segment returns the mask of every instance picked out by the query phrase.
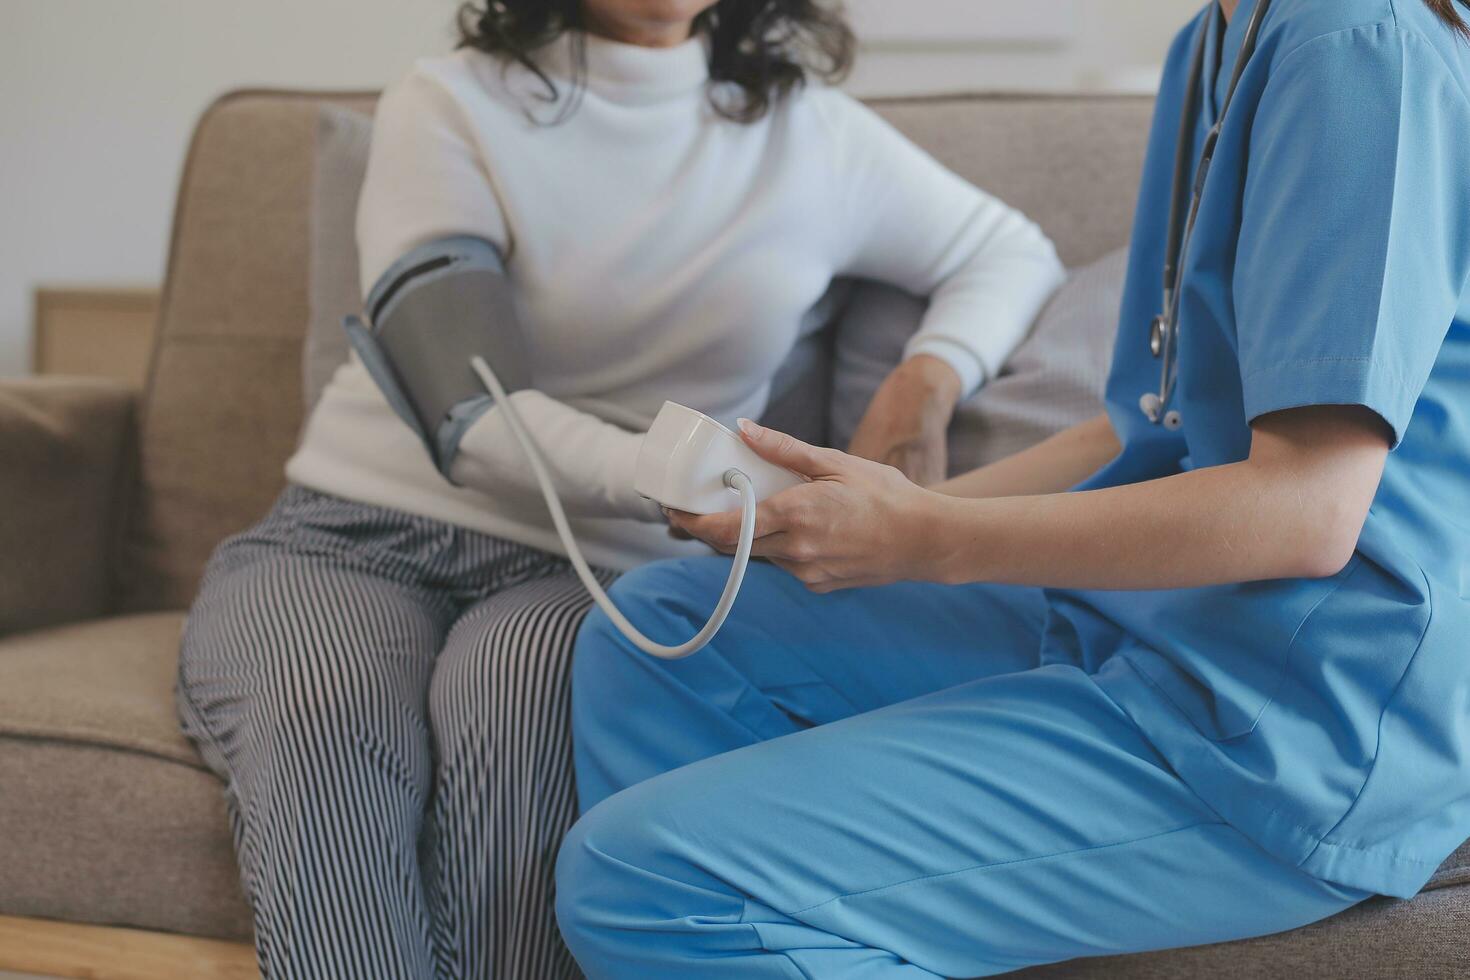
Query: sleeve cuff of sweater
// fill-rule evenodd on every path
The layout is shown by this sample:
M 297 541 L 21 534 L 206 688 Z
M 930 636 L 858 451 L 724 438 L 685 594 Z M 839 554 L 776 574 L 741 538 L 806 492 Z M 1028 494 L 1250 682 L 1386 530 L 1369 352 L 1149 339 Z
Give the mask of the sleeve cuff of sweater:
M 935 357 L 945 362 L 956 372 L 961 382 L 961 399 L 969 397 L 988 379 L 991 373 L 976 353 L 960 343 L 941 336 L 921 335 L 915 337 L 906 345 L 904 353 L 905 360 L 921 354 Z
M 635 436 L 637 441 L 626 451 L 622 452 L 615 457 L 609 472 L 609 485 L 612 504 L 620 515 L 645 523 L 663 523 L 665 519 L 660 504 L 639 494 L 635 488 L 638 452 L 642 445 L 642 434 Z

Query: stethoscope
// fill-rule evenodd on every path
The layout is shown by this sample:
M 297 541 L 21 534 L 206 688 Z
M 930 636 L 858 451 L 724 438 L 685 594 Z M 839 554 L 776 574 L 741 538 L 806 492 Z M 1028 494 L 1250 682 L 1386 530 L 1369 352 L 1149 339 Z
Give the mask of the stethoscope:
M 1257 0 L 1217 121 L 1208 132 L 1191 188 L 1189 164 L 1192 136 L 1199 119 L 1208 30 L 1202 30 L 1193 54 L 1174 166 L 1166 259 L 1163 274 L 1164 286 L 1162 312 L 1152 320 L 1149 339 L 1150 354 L 1161 362 L 1159 391 L 1145 393 L 1138 404 L 1148 421 L 1174 431 L 1182 427 L 1182 414 L 1168 407 L 1176 386 L 1178 362 L 1179 312 L 1182 272 L 1213 158 L 1228 110 L 1246 65 L 1255 52 L 1258 35 L 1271 0 Z

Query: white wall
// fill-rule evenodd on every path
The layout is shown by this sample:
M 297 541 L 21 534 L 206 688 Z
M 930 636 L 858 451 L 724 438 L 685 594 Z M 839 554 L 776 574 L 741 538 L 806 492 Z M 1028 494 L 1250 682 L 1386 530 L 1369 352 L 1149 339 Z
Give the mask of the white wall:
M 0 0 L 0 376 L 21 373 L 29 362 L 31 291 L 37 284 L 156 284 L 162 277 L 173 196 L 189 132 L 199 113 L 213 97 L 234 87 L 255 85 L 345 88 L 379 87 L 402 73 L 415 56 L 450 46 L 453 0 L 10 0 Z M 936 46 L 879 44 L 865 51 L 851 85 L 859 95 L 994 89 L 1057 91 L 1150 85 L 1169 35 L 1201 0 L 1004 0 L 1016 4 L 1062 3 L 1076 24 L 1067 43 L 998 44 L 969 41 Z M 968 0 L 991 9 L 1003 0 Z M 922 7 L 926 0 L 887 0 Z
M 379 87 L 404 72 L 419 53 L 447 49 L 451 39 L 452 0 L 0 0 L 0 375 L 19 373 L 28 365 L 32 289 L 37 283 L 154 284 L 162 279 L 174 193 L 190 131 L 199 113 L 217 95 L 238 86 Z
M 1061 92 L 1109 90 L 1152 91 L 1157 85 L 1158 69 L 1171 39 L 1188 18 L 1203 6 L 1202 0 L 968 0 L 968 4 L 990 8 L 1024 4 L 1033 20 L 1037 8 L 1050 8 L 1071 21 L 1070 38 L 1064 42 L 985 42 L 968 39 L 948 44 L 889 44 L 877 39 L 866 47 L 849 87 L 862 94 L 919 94 L 932 92 L 989 91 Z M 883 0 L 892 4 L 913 4 L 919 8 L 940 0 Z

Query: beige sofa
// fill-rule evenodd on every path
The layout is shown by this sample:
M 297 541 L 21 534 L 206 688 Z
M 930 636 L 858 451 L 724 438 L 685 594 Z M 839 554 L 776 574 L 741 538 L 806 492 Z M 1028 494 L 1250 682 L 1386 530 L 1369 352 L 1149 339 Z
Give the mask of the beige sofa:
M 221 787 L 177 729 L 172 682 L 181 623 L 203 563 L 217 541 L 263 514 L 276 493 L 301 420 L 301 338 L 307 321 L 310 192 L 318 111 L 327 102 L 371 110 L 371 96 L 249 92 L 226 97 L 207 112 L 197 130 L 180 188 L 159 332 L 146 388 L 140 393 L 82 381 L 43 379 L 0 382 L 0 969 L 31 968 L 91 976 L 172 975 L 123 970 L 139 948 L 155 959 L 236 950 L 207 967 L 205 955 L 176 976 L 239 975 L 244 947 L 170 944 L 156 932 L 248 942 L 251 924 L 237 881 Z M 1126 241 L 1151 104 L 1144 99 L 1007 97 L 892 101 L 879 105 L 885 115 L 955 169 L 1032 214 L 1056 240 L 1067 264 L 1076 266 Z M 1071 977 L 1470 976 L 1470 853 L 1460 852 L 1421 896 L 1410 902 L 1379 900 L 1300 932 L 1225 946 L 1060 965 L 1034 974 Z M 130 927 L 151 934 L 69 931 L 42 920 Z

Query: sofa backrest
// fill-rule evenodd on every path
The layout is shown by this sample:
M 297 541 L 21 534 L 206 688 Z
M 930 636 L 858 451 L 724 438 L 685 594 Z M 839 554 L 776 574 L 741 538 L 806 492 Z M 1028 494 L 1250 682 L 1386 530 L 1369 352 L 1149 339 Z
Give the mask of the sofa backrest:
M 207 110 L 195 131 L 179 190 L 159 328 L 140 415 L 140 454 L 119 550 L 117 607 L 130 610 L 185 607 L 192 598 L 204 562 L 217 541 L 258 519 L 283 484 L 283 464 L 293 449 L 301 420 L 301 345 L 308 318 L 310 204 L 318 110 L 326 102 L 371 112 L 374 96 L 365 93 L 253 92 L 229 94 Z M 1080 265 L 1127 241 L 1152 102 L 1144 97 L 995 97 L 882 100 L 874 104 L 895 125 L 960 174 L 1029 214 L 1051 235 L 1068 265 Z
M 204 563 L 216 543 L 261 516 L 283 484 L 283 463 L 295 446 L 301 410 L 299 362 L 307 313 L 310 201 L 319 105 L 328 100 L 371 112 L 375 97 L 368 94 L 319 94 L 247 91 L 227 95 L 207 109 L 193 134 L 176 201 L 168 267 L 154 349 L 140 409 L 138 466 L 118 547 L 116 605 L 123 610 L 182 608 L 190 603 Z

